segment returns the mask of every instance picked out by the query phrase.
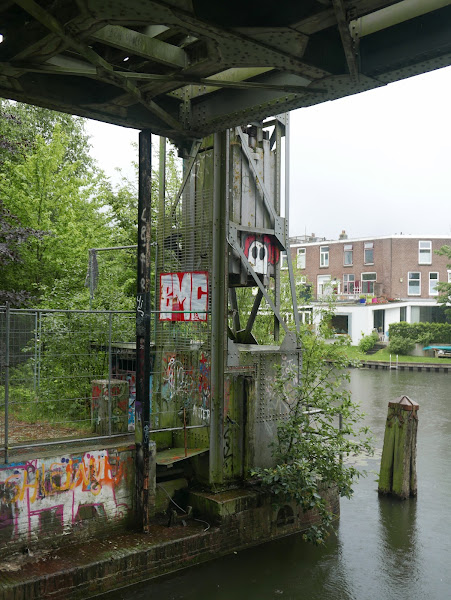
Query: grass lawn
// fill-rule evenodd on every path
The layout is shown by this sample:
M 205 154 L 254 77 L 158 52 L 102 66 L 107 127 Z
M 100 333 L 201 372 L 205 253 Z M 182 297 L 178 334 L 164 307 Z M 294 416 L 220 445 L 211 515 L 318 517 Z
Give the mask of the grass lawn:
M 347 349 L 348 356 L 354 360 L 369 361 L 367 360 L 375 361 L 390 362 L 390 354 L 389 350 L 385 348 L 380 350 L 373 354 L 366 354 L 360 351 L 357 346 L 352 346 Z M 447 364 L 451 363 L 451 358 L 443 358 L 427 357 L 404 355 L 398 355 L 398 361 L 406 363 L 416 363 Z M 392 362 L 396 362 L 396 355 L 392 354 Z

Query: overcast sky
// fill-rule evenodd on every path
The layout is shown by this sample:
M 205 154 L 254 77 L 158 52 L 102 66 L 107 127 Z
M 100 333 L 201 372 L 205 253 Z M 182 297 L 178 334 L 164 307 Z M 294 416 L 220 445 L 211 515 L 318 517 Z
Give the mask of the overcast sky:
M 451 66 L 364 93 L 291 112 L 290 235 L 314 234 L 336 240 L 343 228 L 351 238 L 399 233 L 451 235 Z M 92 136 L 93 153 L 106 173 L 113 176 L 115 167 L 122 167 L 126 174 L 132 174 L 130 163 L 138 158 L 130 143 L 139 139 L 137 131 L 89 121 L 88 131 Z

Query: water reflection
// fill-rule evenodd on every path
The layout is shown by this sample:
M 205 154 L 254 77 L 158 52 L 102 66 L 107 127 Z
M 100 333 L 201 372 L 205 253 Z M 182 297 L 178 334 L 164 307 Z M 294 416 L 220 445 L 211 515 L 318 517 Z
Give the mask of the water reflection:
M 349 600 L 446 600 L 451 597 L 451 576 L 449 569 L 451 550 L 451 512 L 449 508 L 451 493 L 451 422 L 449 398 L 451 374 L 390 371 L 354 370 L 350 384 L 354 400 L 360 402 L 366 415 L 366 422 L 373 430 L 378 451 L 376 457 L 359 461 L 369 473 L 368 477 L 358 481 L 353 499 L 341 501 L 341 515 L 337 536 L 330 538 L 326 548 L 315 548 L 303 542 L 300 536 L 294 536 L 222 558 L 153 583 L 145 584 L 110 595 L 109 600 L 142 600 L 150 598 L 162 600 Z M 388 402 L 405 393 L 420 404 L 418 434 L 418 498 L 401 501 L 377 496 L 377 482 Z
M 379 561 L 378 568 L 379 574 L 391 591 L 405 594 L 409 598 L 415 598 L 418 590 L 418 575 L 421 571 L 416 548 L 416 537 L 417 533 L 416 514 L 417 501 L 415 497 L 404 501 L 382 496 L 379 500 L 379 528 L 380 548 L 378 554 Z

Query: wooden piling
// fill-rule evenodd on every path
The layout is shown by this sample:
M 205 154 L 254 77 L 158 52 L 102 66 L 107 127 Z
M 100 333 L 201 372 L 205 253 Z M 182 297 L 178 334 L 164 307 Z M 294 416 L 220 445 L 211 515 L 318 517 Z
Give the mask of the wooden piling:
M 388 403 L 388 411 L 381 462 L 378 490 L 379 494 L 388 494 L 403 499 L 417 495 L 416 460 L 416 446 L 419 404 L 406 396 L 402 396 L 396 400 Z

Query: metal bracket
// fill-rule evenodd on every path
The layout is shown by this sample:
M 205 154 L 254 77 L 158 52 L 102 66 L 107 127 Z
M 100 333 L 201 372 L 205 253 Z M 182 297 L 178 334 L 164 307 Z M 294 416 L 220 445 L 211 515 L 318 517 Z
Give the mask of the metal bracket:
M 274 231 L 274 235 L 281 245 L 283 249 L 288 250 L 287 245 L 287 222 L 285 218 L 280 216 L 276 216 L 275 218 Z
M 239 366 L 239 353 L 233 340 L 229 339 L 228 338 L 227 357 L 227 366 L 230 367 L 235 367 Z

